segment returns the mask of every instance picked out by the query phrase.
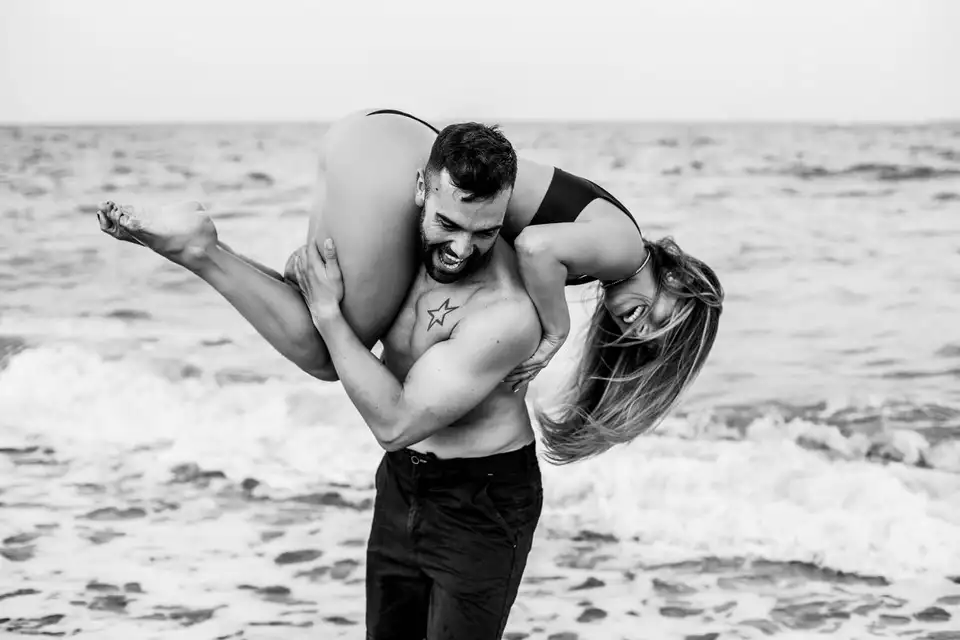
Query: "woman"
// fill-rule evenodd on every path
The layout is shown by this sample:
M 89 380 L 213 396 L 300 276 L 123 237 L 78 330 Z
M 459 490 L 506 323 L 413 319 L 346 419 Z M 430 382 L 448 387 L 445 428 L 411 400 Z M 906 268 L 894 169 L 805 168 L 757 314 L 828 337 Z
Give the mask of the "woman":
M 656 426 L 666 415 L 701 370 L 716 339 L 724 294 L 717 276 L 707 265 L 682 251 L 672 239 L 666 238 L 654 243 L 645 242 L 648 256 L 639 272 L 624 281 L 601 284 L 601 295 L 591 319 L 582 355 L 564 402 L 557 415 L 551 416 L 538 408 L 536 412 L 542 429 L 547 458 L 558 464 L 573 462 L 594 456 L 617 444 L 626 443 Z
M 516 164 L 516 176 L 500 235 L 515 244 L 522 278 L 542 320 L 543 338 L 537 352 L 506 381 L 518 386 L 528 382 L 550 360 L 568 336 L 570 320 L 563 287 L 599 279 L 606 283 L 604 300 L 596 312 L 571 405 L 555 420 L 540 412 L 548 457 L 555 462 L 569 462 L 594 455 L 617 443 L 627 441 L 655 425 L 700 370 L 715 338 L 722 295 L 716 276 L 705 265 L 684 254 L 670 242 L 647 244 L 626 208 L 598 185 L 555 168 L 523 160 Z M 456 136 L 478 135 L 482 143 L 513 150 L 496 130 L 471 123 L 450 126 L 441 132 L 415 117 L 391 109 L 353 114 L 329 128 L 323 143 L 317 206 L 311 219 L 308 242 L 321 242 L 330 235 L 336 244 L 347 291 L 343 304 L 344 314 L 362 341 L 371 347 L 390 326 L 414 274 L 417 220 L 424 204 L 412 197 L 423 180 L 422 169 L 448 146 L 456 151 Z M 139 242 L 199 275 L 216 289 L 283 355 L 316 378 L 336 381 L 336 373 L 293 277 L 292 262 L 288 262 L 287 277 L 245 258 L 220 242 L 211 219 L 195 215 L 199 206 L 165 210 L 163 218 L 164 233 L 140 211 L 105 203 L 98 214 L 102 230 L 124 241 Z

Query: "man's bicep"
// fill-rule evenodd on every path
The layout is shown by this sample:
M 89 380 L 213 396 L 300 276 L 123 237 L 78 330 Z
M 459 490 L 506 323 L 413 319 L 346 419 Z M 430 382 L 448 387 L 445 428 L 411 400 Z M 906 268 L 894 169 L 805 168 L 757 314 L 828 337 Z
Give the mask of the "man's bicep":
M 532 354 L 539 342 L 539 323 L 534 313 L 512 314 L 510 318 L 476 318 L 455 337 L 431 347 L 412 367 L 403 385 L 404 402 L 411 410 L 420 412 L 447 423 L 453 422 L 475 407 L 493 392 L 514 367 Z

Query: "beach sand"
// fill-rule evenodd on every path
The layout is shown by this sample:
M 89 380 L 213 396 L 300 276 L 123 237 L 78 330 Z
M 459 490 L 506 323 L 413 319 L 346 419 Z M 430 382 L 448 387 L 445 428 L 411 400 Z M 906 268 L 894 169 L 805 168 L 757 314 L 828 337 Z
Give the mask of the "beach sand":
M 54 449 L 30 446 L 2 448 L 0 466 L 13 467 L 18 482 L 2 491 L 3 540 L 0 552 L 0 629 L 11 634 L 124 638 L 358 638 L 363 636 L 365 543 L 371 519 L 372 487 L 323 484 L 297 495 L 272 494 L 254 478 L 229 478 L 222 471 L 188 463 L 173 466 L 161 481 L 122 471 L 96 482 L 79 482 L 84 472 L 60 461 Z M 890 583 L 885 578 L 842 573 L 799 562 L 777 562 L 731 557 L 652 565 L 643 561 L 643 539 L 621 539 L 607 531 L 567 531 L 541 526 L 504 638 L 557 640 L 763 638 L 805 638 L 827 632 L 838 638 L 903 637 L 945 640 L 960 637 L 960 577 Z

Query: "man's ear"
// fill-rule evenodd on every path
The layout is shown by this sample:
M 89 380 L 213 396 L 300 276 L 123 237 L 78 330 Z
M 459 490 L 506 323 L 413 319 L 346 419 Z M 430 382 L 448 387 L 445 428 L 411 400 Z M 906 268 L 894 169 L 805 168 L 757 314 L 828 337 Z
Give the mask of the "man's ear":
M 424 206 L 426 197 L 426 182 L 425 175 L 423 170 L 418 170 L 417 175 L 415 197 L 415 203 L 418 208 L 422 208 Z

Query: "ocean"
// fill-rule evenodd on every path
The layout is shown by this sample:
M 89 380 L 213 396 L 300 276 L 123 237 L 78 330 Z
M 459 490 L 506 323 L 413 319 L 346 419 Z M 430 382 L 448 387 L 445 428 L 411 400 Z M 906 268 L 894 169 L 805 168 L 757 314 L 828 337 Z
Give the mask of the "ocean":
M 545 507 L 524 582 L 507 629 L 510 638 L 804 638 L 816 633 L 861 637 L 960 638 L 960 124 L 883 125 L 507 123 L 503 127 L 522 155 L 592 178 L 629 206 L 649 239 L 669 235 L 716 270 L 727 292 L 718 341 L 700 378 L 659 430 L 589 461 L 563 468 L 544 463 Z M 305 238 L 321 124 L 215 124 L 110 127 L 7 127 L 0 133 L 0 631 L 126 638 L 351 638 L 363 636 L 363 546 L 369 526 L 373 474 L 381 451 L 338 385 L 315 381 L 281 358 L 206 284 L 141 247 L 117 242 L 99 231 L 94 210 L 102 199 L 145 206 L 196 199 L 210 205 L 222 241 L 277 270 Z M 589 286 L 568 290 L 575 331 L 554 363 L 531 384 L 530 401 L 550 403 L 566 380 L 597 291 Z

